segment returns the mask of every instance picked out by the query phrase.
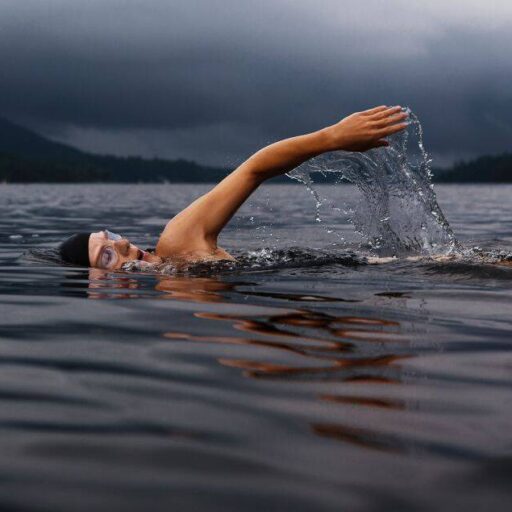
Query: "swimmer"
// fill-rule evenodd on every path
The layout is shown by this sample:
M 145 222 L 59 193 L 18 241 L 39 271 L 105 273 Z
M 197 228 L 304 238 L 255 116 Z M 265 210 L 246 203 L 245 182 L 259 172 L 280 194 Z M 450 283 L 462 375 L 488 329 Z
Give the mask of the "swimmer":
M 152 263 L 170 262 L 178 266 L 204 261 L 233 260 L 232 256 L 216 244 L 220 232 L 250 195 L 266 180 L 288 172 L 311 158 L 327 152 L 339 150 L 362 152 L 375 148 L 389 146 L 386 137 L 405 129 L 408 125 L 406 112 L 399 106 L 394 107 L 380 106 L 364 111 L 355 113 L 332 125 L 311 133 L 282 140 L 259 150 L 225 178 L 210 191 L 197 199 L 168 222 L 159 238 L 154 253 L 141 250 L 127 239 L 106 229 L 91 233 L 77 233 L 62 243 L 59 248 L 60 258 L 71 264 L 108 270 L 120 269 L 126 262 L 140 260 Z

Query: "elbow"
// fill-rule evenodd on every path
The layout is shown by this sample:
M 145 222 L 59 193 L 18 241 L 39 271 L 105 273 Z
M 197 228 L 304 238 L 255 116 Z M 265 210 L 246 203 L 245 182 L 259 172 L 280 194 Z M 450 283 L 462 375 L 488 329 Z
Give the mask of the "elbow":
M 271 177 L 265 168 L 258 164 L 257 160 L 252 162 L 252 157 L 239 167 L 237 171 L 239 174 L 243 176 L 244 181 L 252 187 L 256 187 L 260 184 L 267 179 Z

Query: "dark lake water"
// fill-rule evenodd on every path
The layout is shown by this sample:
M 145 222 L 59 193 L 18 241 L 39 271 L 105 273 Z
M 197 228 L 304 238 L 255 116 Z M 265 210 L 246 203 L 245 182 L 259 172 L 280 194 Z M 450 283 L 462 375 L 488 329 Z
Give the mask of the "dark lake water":
M 253 267 L 189 277 L 126 272 L 110 273 L 62 266 L 34 256 L 30 251 L 51 248 L 73 231 L 110 228 L 144 247 L 153 246 L 165 222 L 207 187 L 187 185 L 0 186 L 0 510 L 5 511 L 383 511 L 510 511 L 512 503 L 512 267 L 486 264 L 477 259 L 445 262 L 399 260 L 381 265 L 365 265 L 357 234 L 338 210 L 328 209 L 320 223 L 315 220 L 313 199 L 301 185 L 272 185 L 261 189 L 226 230 L 221 246 L 255 260 Z M 437 186 L 439 202 L 462 245 L 512 252 L 512 186 Z M 321 187 L 343 205 L 355 200 L 353 186 Z

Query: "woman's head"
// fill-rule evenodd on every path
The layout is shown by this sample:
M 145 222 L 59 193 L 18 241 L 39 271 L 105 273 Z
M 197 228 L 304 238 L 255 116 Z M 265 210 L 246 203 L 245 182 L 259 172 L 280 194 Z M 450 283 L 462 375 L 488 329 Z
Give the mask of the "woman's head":
M 143 260 L 148 261 L 151 259 L 149 253 L 144 252 L 121 236 L 106 230 L 90 233 L 77 233 L 66 240 L 60 245 L 59 250 L 61 256 L 64 261 L 77 265 L 112 270 L 121 268 L 124 263 L 135 260 Z

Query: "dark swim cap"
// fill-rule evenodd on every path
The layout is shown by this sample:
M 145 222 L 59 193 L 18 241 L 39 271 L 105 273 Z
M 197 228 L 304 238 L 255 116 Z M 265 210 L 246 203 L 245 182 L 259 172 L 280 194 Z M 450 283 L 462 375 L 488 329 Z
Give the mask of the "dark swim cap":
M 59 247 L 59 252 L 62 259 L 66 262 L 86 267 L 90 267 L 89 252 L 89 243 L 90 233 L 78 233 L 73 235 L 63 242 Z

